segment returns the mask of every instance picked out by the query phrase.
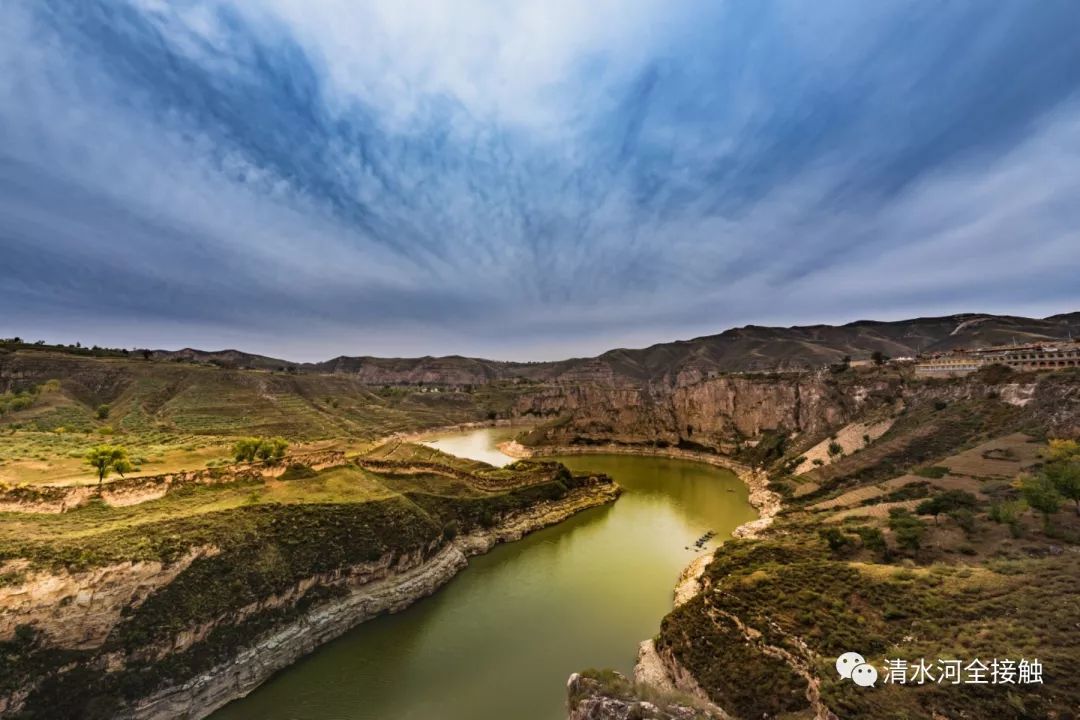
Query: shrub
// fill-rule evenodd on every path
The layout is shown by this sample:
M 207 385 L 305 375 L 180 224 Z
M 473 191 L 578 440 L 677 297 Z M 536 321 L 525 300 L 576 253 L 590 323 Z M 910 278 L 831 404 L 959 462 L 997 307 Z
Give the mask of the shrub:
M 889 527 L 894 533 L 898 546 L 915 554 L 920 549 L 922 540 L 925 534 L 925 525 L 919 518 L 902 508 L 893 508 L 890 510 Z
M 1062 502 L 1062 497 L 1051 480 L 1044 475 L 1033 477 L 1026 477 L 1021 479 L 1020 488 L 1025 500 L 1034 509 L 1043 514 L 1045 528 L 1050 528 L 1052 515 L 1059 510 Z
M 844 555 L 854 548 L 854 543 L 852 538 L 837 528 L 833 527 L 819 529 L 819 535 L 826 542 L 833 553 L 839 555 Z

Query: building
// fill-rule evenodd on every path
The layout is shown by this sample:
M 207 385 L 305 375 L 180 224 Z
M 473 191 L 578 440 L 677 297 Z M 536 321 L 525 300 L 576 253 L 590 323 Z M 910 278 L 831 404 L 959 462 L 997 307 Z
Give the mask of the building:
M 1080 367 L 1080 342 L 1067 342 L 1025 345 L 1015 345 L 973 349 L 961 349 L 951 352 L 918 357 L 915 367 L 916 377 L 948 377 L 965 375 L 986 366 L 997 364 L 1004 365 L 1018 371 L 1039 371 L 1064 369 L 1070 367 Z

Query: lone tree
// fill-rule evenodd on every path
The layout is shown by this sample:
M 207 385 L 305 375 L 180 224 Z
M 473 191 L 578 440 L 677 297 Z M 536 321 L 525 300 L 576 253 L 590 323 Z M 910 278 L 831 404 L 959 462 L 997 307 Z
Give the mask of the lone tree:
M 111 445 L 100 445 L 90 450 L 86 456 L 86 462 L 97 470 L 99 481 L 99 488 L 110 472 L 115 471 L 121 476 L 132 467 L 125 448 Z

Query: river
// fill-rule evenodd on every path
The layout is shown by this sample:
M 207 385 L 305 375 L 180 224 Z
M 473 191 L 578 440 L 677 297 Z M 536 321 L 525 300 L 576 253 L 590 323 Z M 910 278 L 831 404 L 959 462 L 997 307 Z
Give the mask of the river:
M 402 612 L 365 623 L 271 678 L 246 698 L 233 702 L 212 716 L 213 720 L 560 720 L 565 717 L 565 682 L 572 672 L 591 667 L 608 667 L 631 672 L 638 643 L 656 634 L 661 619 L 671 608 L 673 587 L 681 570 L 695 558 L 694 541 L 711 528 L 725 539 L 735 527 L 757 516 L 748 503 L 746 487 L 729 471 L 709 465 L 674 459 L 624 455 L 584 455 L 557 458 L 574 470 L 608 472 L 626 491 L 615 504 L 586 511 L 568 520 L 477 557 L 443 589 Z M 504 429 L 482 429 L 442 436 L 430 444 L 450 453 L 501 464 L 508 461 L 494 446 L 511 432 Z

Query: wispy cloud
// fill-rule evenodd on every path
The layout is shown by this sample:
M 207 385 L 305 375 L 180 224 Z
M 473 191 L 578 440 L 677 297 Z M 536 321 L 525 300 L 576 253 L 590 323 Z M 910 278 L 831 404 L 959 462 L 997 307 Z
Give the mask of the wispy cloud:
M 1080 186 L 1080 48 L 1073 36 L 1080 14 L 1073 2 L 815 3 L 344 2 L 115 1 L 43 2 L 0 6 L 0 332 L 127 344 L 231 344 L 310 359 L 340 353 L 460 352 L 518 357 L 578 354 L 754 322 L 818 321 L 983 309 L 1034 313 L 1075 308 Z

